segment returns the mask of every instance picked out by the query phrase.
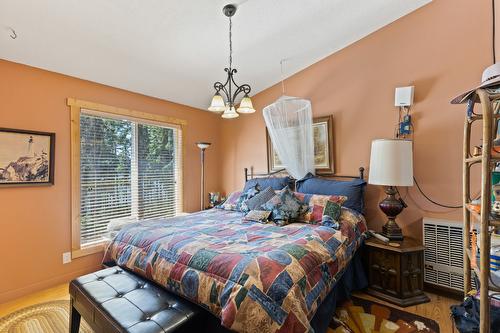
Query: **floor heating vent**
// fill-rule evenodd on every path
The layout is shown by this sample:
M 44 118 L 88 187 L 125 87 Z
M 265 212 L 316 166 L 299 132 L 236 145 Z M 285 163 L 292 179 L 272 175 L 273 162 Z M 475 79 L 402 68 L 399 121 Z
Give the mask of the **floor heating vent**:
M 435 286 L 450 288 L 459 291 L 463 291 L 463 230 L 462 223 L 458 222 L 429 218 L 423 218 L 423 228 L 424 242 L 426 249 L 424 252 L 424 281 Z

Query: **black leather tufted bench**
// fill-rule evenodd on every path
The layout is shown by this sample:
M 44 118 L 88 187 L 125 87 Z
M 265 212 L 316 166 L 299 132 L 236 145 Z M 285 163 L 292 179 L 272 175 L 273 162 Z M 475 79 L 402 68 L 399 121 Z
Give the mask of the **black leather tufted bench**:
M 75 333 L 79 331 L 80 318 L 83 317 L 96 333 L 112 333 L 116 332 L 147 333 L 193 332 L 202 331 L 197 326 L 196 317 L 200 315 L 199 310 L 196 306 L 178 296 L 172 294 L 152 283 L 136 275 L 118 267 L 112 267 L 80 277 L 72 281 L 69 287 L 71 298 L 70 332 Z

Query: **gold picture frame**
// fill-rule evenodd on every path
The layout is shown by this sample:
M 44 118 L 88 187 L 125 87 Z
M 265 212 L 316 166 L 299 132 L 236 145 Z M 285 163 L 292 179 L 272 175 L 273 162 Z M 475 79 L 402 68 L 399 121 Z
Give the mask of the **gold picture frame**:
M 314 153 L 315 159 L 315 168 L 317 174 L 328 175 L 334 173 L 334 159 L 333 130 L 333 115 L 328 116 L 313 118 Z M 268 132 L 266 127 L 267 156 L 268 164 L 268 173 L 286 168 L 279 159 L 274 149 Z

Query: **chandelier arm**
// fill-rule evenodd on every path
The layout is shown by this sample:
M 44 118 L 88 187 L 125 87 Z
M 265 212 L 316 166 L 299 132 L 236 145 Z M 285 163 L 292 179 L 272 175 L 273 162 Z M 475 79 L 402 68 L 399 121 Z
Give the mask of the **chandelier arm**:
M 230 72 L 230 83 L 234 84 L 235 88 L 236 88 L 233 94 L 232 95 L 232 103 L 234 104 L 235 101 L 237 96 L 240 92 L 240 86 L 235 82 L 234 78 L 234 74 L 237 73 L 237 69 L 231 69 Z M 231 89 L 229 92 L 231 93 Z
M 216 81 L 218 82 L 215 82 L 213 86 L 215 90 L 216 94 L 220 92 L 220 91 L 224 86 L 220 81 Z
M 216 94 L 221 92 L 222 91 L 226 97 L 227 100 L 228 98 L 228 92 L 225 87 L 222 83 L 218 81 L 219 82 L 214 83 L 214 88 L 216 92 Z
M 250 93 L 251 89 L 251 88 L 248 84 L 244 84 L 238 87 L 233 95 L 233 101 L 235 101 L 238 95 L 243 92 L 247 95 Z

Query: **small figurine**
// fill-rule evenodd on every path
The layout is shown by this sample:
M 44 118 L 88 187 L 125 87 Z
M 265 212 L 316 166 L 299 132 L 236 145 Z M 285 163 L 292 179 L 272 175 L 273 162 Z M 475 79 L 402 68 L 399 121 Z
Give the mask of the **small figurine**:
M 493 218 L 497 218 L 500 219 L 500 183 L 498 183 L 492 186 L 493 192 L 494 200 L 492 203 L 491 211 L 491 215 Z

